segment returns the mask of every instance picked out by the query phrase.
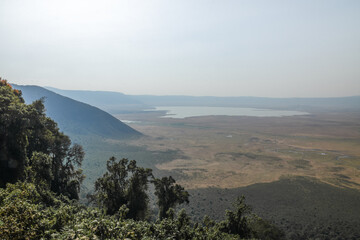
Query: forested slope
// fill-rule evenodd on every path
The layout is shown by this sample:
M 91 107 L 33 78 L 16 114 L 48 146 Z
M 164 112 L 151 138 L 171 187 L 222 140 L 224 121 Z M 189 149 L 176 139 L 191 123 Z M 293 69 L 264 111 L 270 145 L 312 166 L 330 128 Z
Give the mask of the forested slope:
M 30 103 L 41 98 L 44 98 L 44 102 L 46 109 L 46 114 L 57 122 L 61 130 L 68 134 L 83 135 L 95 135 L 110 138 L 123 139 L 125 138 L 141 136 L 142 134 L 130 127 L 106 112 L 90 105 L 60 95 L 41 87 L 35 86 L 28 86 L 12 85 L 17 89 L 21 90 L 26 103 Z
M 187 209 L 193 216 L 197 216 L 200 219 L 206 214 L 215 219 L 220 220 L 224 217 L 223 211 L 231 206 L 232 199 L 240 195 L 246 195 L 248 203 L 252 206 L 255 213 L 264 218 L 272 221 L 277 226 L 283 229 L 289 239 L 360 239 L 360 218 L 359 214 L 360 210 L 360 192 L 353 189 L 335 187 L 312 178 L 300 177 L 288 177 L 275 182 L 267 183 L 260 183 L 241 188 L 227 189 L 212 188 L 189 190 L 191 195 L 190 204 Z

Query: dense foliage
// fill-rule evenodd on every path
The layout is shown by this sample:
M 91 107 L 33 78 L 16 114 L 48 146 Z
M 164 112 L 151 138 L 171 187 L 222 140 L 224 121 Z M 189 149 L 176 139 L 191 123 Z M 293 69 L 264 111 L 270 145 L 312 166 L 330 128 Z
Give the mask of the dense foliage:
M 170 176 L 171 177 L 164 177 L 160 179 L 155 179 L 151 182 L 153 182 L 155 186 L 155 194 L 158 198 L 157 205 L 158 203 L 159 209 L 159 219 L 163 219 L 167 217 L 167 213 L 170 208 L 174 208 L 177 204 L 185 203 L 183 202 L 189 203 L 189 192 L 185 191 L 183 187 L 177 184 L 175 180 Z
M 139 221 L 132 220 L 125 217 L 129 209 L 122 207 L 115 215 L 109 215 L 99 208 L 84 207 L 76 202 L 72 202 L 64 198 L 57 197 L 49 193 L 53 199 L 53 206 L 47 206 L 43 201 L 41 195 L 33 183 L 21 182 L 14 184 L 8 184 L 5 189 L 0 189 L 0 239 L 127 239 L 239 239 L 242 235 L 234 234 L 230 234 L 227 226 L 237 224 L 230 218 L 222 222 L 217 223 L 205 216 L 203 223 L 194 223 L 190 221 L 190 217 L 182 209 L 177 215 L 168 213 L 169 217 L 155 222 Z M 282 233 L 272 226 L 268 224 L 264 227 L 264 221 L 253 216 L 249 216 L 247 225 L 249 237 L 258 237 L 262 239 L 282 239 Z
M 309 239 L 360 239 L 360 219 L 359 215 L 360 209 L 360 192 L 356 190 L 347 188 L 340 188 L 326 184 L 313 178 L 297 177 L 287 177 L 275 182 L 250 185 L 250 186 L 233 189 L 209 188 L 188 190 L 191 196 L 189 205 L 185 206 L 186 211 L 190 214 L 194 221 L 198 221 L 202 219 L 205 214 L 217 221 L 223 220 L 225 210 L 231 208 L 231 202 L 239 196 L 246 195 L 246 202 L 251 203 L 252 211 L 265 219 L 269 220 L 286 233 L 286 239 L 296 240 Z
M 127 216 L 135 220 L 141 220 L 145 219 L 148 208 L 148 204 L 149 198 L 146 192 L 148 188 L 148 178 L 152 176 L 151 169 L 145 169 L 137 166 L 135 159 L 129 162 L 128 159 L 122 159 L 117 163 L 115 157 L 111 157 L 107 162 L 107 167 L 108 171 L 100 178 L 95 183 L 95 193 L 90 197 L 98 202 L 98 204 L 106 210 L 106 213 L 111 215 L 116 213 L 125 204 L 129 209 Z
M 19 180 L 25 180 L 26 175 L 26 168 L 35 170 L 35 174 L 38 178 L 40 174 L 46 174 L 38 170 L 45 169 L 49 170 L 43 179 L 54 193 L 65 195 L 72 199 L 79 199 L 78 194 L 80 190 L 80 185 L 84 177 L 81 169 L 77 168 L 81 166 L 82 161 L 84 157 L 84 153 L 81 146 L 76 144 L 72 146 L 70 138 L 59 131 L 56 123 L 45 115 L 45 110 L 42 99 L 35 101 L 29 105 L 25 104 L 20 91 L 13 89 L 9 83 L 5 80 L 0 80 L 0 161 L 0 186 L 4 187 L 7 182 L 13 183 Z M 40 153 L 47 155 L 45 156 L 38 153 Z
M 118 162 L 113 156 L 107 163 L 107 172 L 95 182 L 95 191 L 91 198 L 96 200 L 97 206 L 87 207 L 78 203 L 80 185 L 84 177 L 80 168 L 84 155 L 81 145 L 71 145 L 70 138 L 60 132 L 55 122 L 46 116 L 43 101 L 39 100 L 29 105 L 25 104 L 19 91 L 15 90 L 4 80 L 0 80 L 0 160 L 1 166 L 0 187 L 0 239 L 233 239 L 257 237 L 264 239 L 282 239 L 282 233 L 268 223 L 252 214 L 242 198 L 235 204 L 235 210 L 226 212 L 226 220 L 218 223 L 207 217 L 200 223 L 193 223 L 183 209 L 176 214 L 174 209 L 177 205 L 188 201 L 190 195 L 171 177 L 157 179 L 152 176 L 152 170 L 138 167 L 135 160 L 122 159 Z M 154 183 L 155 194 L 158 198 L 159 218 L 155 223 L 146 221 L 148 206 L 148 186 L 150 182 Z

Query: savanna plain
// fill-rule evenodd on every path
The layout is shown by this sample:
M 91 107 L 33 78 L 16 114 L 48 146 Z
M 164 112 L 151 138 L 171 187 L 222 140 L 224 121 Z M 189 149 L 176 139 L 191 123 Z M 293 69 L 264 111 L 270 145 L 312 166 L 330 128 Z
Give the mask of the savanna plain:
M 130 120 L 129 125 L 147 136 L 129 143 L 132 145 L 160 152 L 175 151 L 179 153 L 176 159 L 156 163 L 156 169 L 173 172 L 180 183 L 189 189 L 212 187 L 223 188 L 233 188 L 242 187 L 257 183 L 265 183 L 272 182 L 284 177 L 303 176 L 315 178 L 329 184 L 340 187 L 360 189 L 360 114 L 351 112 L 323 113 L 311 113 L 307 115 L 286 117 L 209 116 L 179 119 L 171 118 L 161 118 L 157 112 L 144 112 L 136 114 L 118 114 L 117 118 Z
M 360 210 L 360 114 L 356 111 L 309 112 L 307 115 L 284 117 L 212 116 L 192 117 L 182 119 L 161 117 L 163 113 L 149 111 L 138 113 L 116 115 L 120 119 L 127 119 L 130 126 L 145 134 L 145 137 L 129 142 L 131 146 L 151 152 L 153 167 L 161 175 L 171 175 L 190 192 L 190 205 L 184 206 L 197 222 L 207 215 L 215 219 L 223 219 L 225 210 L 231 208 L 231 202 L 240 195 L 245 195 L 247 201 L 258 215 L 269 220 L 286 232 L 286 239 L 343 239 L 355 237 L 360 221 L 358 214 Z

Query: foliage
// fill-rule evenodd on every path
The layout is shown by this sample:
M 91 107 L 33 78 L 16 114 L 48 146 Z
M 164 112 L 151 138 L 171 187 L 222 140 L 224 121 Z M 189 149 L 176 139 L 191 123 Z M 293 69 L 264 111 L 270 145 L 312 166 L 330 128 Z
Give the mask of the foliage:
M 217 226 L 211 227 L 207 227 L 197 224 L 192 224 L 184 210 L 180 211 L 177 216 L 172 219 L 166 218 L 160 221 L 154 223 L 123 218 L 116 215 L 107 215 L 100 209 L 81 206 L 75 202 L 63 201 L 57 200 L 58 204 L 50 207 L 42 204 L 41 197 L 33 183 L 19 183 L 14 184 L 8 184 L 5 189 L 0 189 L 0 239 L 127 239 L 232 239 L 238 239 L 238 236 L 220 232 Z M 126 208 L 122 210 L 126 212 Z
M 0 189 L 0 239 L 205 239 L 239 239 L 240 236 L 236 234 L 231 234 L 221 231 L 222 223 L 219 224 L 210 219 L 207 220 L 208 224 L 201 224 L 191 222 L 190 218 L 183 209 L 176 214 L 173 209 L 169 209 L 167 214 L 170 218 L 164 218 L 156 222 L 136 221 L 125 217 L 129 210 L 123 205 L 117 213 L 113 215 L 108 215 L 101 209 L 82 206 L 75 201 L 71 201 L 66 198 L 59 196 L 52 195 L 55 203 L 50 206 L 45 203 L 39 188 L 35 187 L 34 183 L 23 182 L 19 182 L 15 184 L 7 184 L 6 189 Z M 39 158 L 46 157 L 41 154 L 37 154 Z M 33 169 L 43 169 L 41 167 Z M 36 180 L 37 173 L 34 176 Z
M 255 216 L 254 217 L 254 218 L 249 221 L 249 226 L 251 230 L 252 236 L 257 239 L 268 240 L 276 239 L 277 240 L 286 239 L 285 236 L 284 232 L 267 221 L 259 217 Z
M 7 182 L 14 182 L 21 177 L 24 169 L 26 158 L 26 148 L 28 144 L 27 136 L 26 132 L 29 125 L 29 119 L 26 117 L 28 108 L 25 104 L 20 92 L 12 89 L 11 85 L 6 82 L 8 81 L 0 79 L 0 187 L 4 187 Z
M 188 203 L 189 201 L 189 192 L 185 191 L 183 187 L 177 184 L 175 180 L 170 176 L 171 177 L 164 177 L 160 179 L 155 179 L 151 182 L 153 182 L 155 186 L 155 194 L 158 198 L 157 205 L 158 203 L 159 211 L 159 218 L 162 219 L 166 217 L 167 217 L 167 212 L 170 208 L 174 208 L 177 204 L 180 204 L 185 202 Z
M 307 239 L 324 239 L 327 237 L 330 239 L 360 239 L 360 218 L 358 213 L 360 212 L 360 192 L 349 188 L 340 188 L 326 184 L 312 178 L 295 177 L 293 178 L 284 178 L 278 181 L 269 183 L 257 184 L 245 187 L 233 189 L 210 188 L 202 189 L 188 190 L 191 195 L 189 206 L 184 206 L 191 216 L 194 221 L 201 221 L 206 213 L 217 222 L 225 219 L 224 213 L 226 209 L 231 209 L 231 201 L 240 195 L 245 195 L 248 204 L 250 202 L 254 213 L 262 217 L 262 221 L 268 220 L 267 225 L 250 218 L 249 220 L 250 227 L 255 229 L 256 232 L 263 231 L 264 235 L 270 235 L 281 229 L 285 234 L 285 238 L 294 240 Z M 272 230 L 266 228 L 269 222 L 272 227 L 277 226 Z M 257 236 L 256 238 L 264 239 L 264 237 Z
M 61 132 L 54 121 L 46 116 L 43 99 L 37 100 L 30 105 L 25 104 L 20 91 L 13 89 L 10 84 L 0 78 L 0 183 L 0 187 L 4 187 L 6 183 L 13 183 L 19 180 L 24 180 L 24 176 L 28 176 L 32 180 L 44 187 L 44 183 L 55 193 L 65 195 L 72 199 L 79 199 L 78 194 L 80 190 L 80 185 L 84 178 L 80 167 L 84 157 L 84 153 L 81 146 L 76 144 L 72 146 L 70 138 Z
M 95 182 L 95 192 L 92 196 L 100 206 L 105 208 L 107 214 L 112 215 L 118 212 L 121 206 L 126 205 L 129 209 L 127 217 L 137 220 L 140 219 L 145 219 L 148 207 L 148 203 L 149 199 L 147 194 L 148 182 L 148 178 L 153 175 L 151 169 L 145 169 L 137 166 L 135 160 L 122 159 L 117 162 L 115 157 L 111 157 L 107 162 L 107 172 Z
M 232 234 L 237 234 L 243 237 L 249 237 L 251 232 L 248 221 L 248 216 L 251 212 L 251 208 L 246 204 L 245 203 L 245 197 L 243 196 L 239 198 L 238 197 L 234 205 L 235 211 L 227 210 L 226 213 L 226 220 L 222 222 L 222 226 L 221 230 Z
M 34 239 L 38 238 L 44 234 L 44 230 L 49 227 L 50 222 L 49 219 L 44 218 L 47 214 L 49 212 L 41 207 L 40 202 L 41 198 L 34 185 L 35 184 L 23 183 L 19 183 L 15 184 L 8 184 L 7 189 L 0 189 L 0 217 L 1 221 L 0 226 L 0 239 Z
M 52 171 L 52 164 L 50 156 L 41 152 L 33 152 L 33 154 L 30 160 L 31 164 L 31 166 L 26 169 L 27 178 L 32 182 L 38 186 L 40 186 L 48 190 L 49 189 L 54 178 Z

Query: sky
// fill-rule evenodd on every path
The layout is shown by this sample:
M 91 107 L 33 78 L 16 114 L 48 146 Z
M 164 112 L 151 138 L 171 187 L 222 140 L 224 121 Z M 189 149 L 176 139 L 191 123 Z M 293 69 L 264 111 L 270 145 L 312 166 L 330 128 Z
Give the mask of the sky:
M 354 0 L 166 0 L 0 0 L 0 76 L 15 84 L 47 86 L 66 89 L 117 91 L 127 94 L 217 96 L 300 97 L 335 97 L 360 95 L 360 0 Z

